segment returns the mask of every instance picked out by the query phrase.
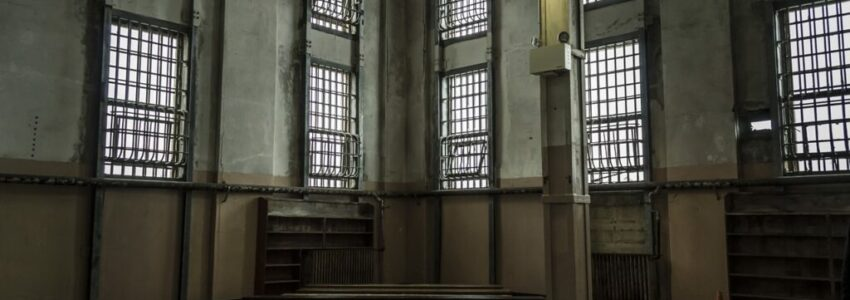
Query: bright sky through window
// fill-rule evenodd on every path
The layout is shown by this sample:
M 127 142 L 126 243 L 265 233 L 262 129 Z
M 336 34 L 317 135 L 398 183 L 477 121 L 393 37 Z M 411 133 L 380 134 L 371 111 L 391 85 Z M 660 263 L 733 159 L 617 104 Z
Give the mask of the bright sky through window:
M 185 50 L 185 34 L 175 30 L 115 16 L 111 24 L 108 50 L 107 81 L 104 130 L 103 171 L 105 175 L 138 178 L 175 179 L 184 178 L 187 161 L 186 145 L 188 132 L 186 128 L 187 106 L 187 54 Z
M 357 134 L 357 98 L 354 91 L 356 86 L 353 74 L 343 69 L 320 64 L 313 64 L 310 69 L 309 77 L 308 122 L 308 186 L 312 187 L 333 188 L 356 188 L 360 165 L 360 140 Z
M 443 78 L 440 106 L 440 188 L 445 189 L 465 189 L 484 188 L 488 187 L 489 171 L 489 117 L 487 68 L 482 68 L 449 75 Z
M 611 183 L 634 182 L 646 180 L 646 170 L 644 108 L 644 101 L 642 90 L 640 47 L 637 38 L 587 49 L 585 72 L 586 116 L 588 147 L 588 170 L 590 183 Z
M 355 34 L 360 15 L 360 0 L 313 0 L 313 14 L 311 22 L 315 25 L 334 31 L 347 34 Z
M 488 29 L 489 9 L 489 5 L 488 0 L 439 0 L 439 20 L 440 36 L 442 40 L 452 40 L 485 33 Z
M 782 148 L 785 173 L 791 175 L 846 172 L 850 170 L 850 113 L 850 30 L 850 1 L 817 1 L 781 9 L 777 13 L 779 90 L 781 101 Z

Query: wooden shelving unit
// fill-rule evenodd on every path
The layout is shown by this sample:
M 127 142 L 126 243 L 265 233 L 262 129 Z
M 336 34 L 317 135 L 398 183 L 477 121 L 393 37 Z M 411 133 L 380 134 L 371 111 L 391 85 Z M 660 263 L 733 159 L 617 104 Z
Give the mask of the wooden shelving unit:
M 308 257 L 316 251 L 338 249 L 374 249 L 375 221 L 372 217 L 357 216 L 359 209 L 346 203 L 340 203 L 339 206 L 352 206 L 352 217 L 330 216 L 323 216 L 320 210 L 313 216 L 286 215 L 286 211 L 269 211 L 269 202 L 277 200 L 260 199 L 258 230 L 258 247 L 255 291 L 256 295 L 275 295 L 294 291 L 309 281 L 311 273 L 305 270 Z M 288 205 L 303 205 L 309 207 L 317 204 L 301 200 L 286 200 Z M 335 205 L 325 203 L 321 205 Z
M 764 194 L 732 195 L 727 199 L 726 229 L 730 295 L 732 299 L 767 299 L 798 300 L 837 299 L 841 289 L 841 278 L 848 226 L 850 222 L 850 194 L 796 194 L 786 193 Z

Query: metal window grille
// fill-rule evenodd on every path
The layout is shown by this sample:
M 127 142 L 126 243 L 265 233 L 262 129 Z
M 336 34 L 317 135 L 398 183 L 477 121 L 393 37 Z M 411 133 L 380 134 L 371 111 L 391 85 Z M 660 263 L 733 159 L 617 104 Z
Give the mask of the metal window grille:
M 655 268 L 656 263 L 653 257 L 649 255 L 629 254 L 614 254 L 592 253 L 592 276 L 593 300 L 645 300 L 658 299 L 656 290 L 657 280 L 657 272 Z
M 781 136 L 784 171 L 789 175 L 836 173 L 850 171 L 850 106 L 850 27 L 846 27 L 850 22 L 850 1 L 814 1 L 810 3 L 783 8 L 777 11 L 777 41 Z
M 489 163 L 490 148 L 489 131 L 488 83 L 488 73 L 486 67 L 448 75 L 442 81 L 440 108 L 440 189 L 460 189 L 483 188 L 489 187 L 490 168 Z
M 367 248 L 362 249 L 352 248 L 344 249 L 318 249 L 306 251 L 303 264 L 304 268 L 303 272 L 304 276 L 303 281 L 308 285 L 331 284 L 366 284 L 375 283 L 375 262 L 379 254 L 375 249 Z
M 189 135 L 187 124 L 188 109 L 189 53 L 186 46 L 189 34 L 185 31 L 128 17 L 114 10 L 107 40 L 106 89 L 103 123 L 101 127 L 103 131 L 103 174 L 107 176 L 164 179 L 183 179 L 186 175 Z
M 486 33 L 488 29 L 489 13 L 489 4 L 488 0 L 440 0 L 438 5 L 440 36 L 442 40 L 449 40 L 462 38 Z
M 586 125 L 588 144 L 588 179 L 590 183 L 618 183 L 644 181 L 647 176 L 647 166 L 645 150 L 645 125 L 644 99 L 642 91 L 640 48 L 638 39 L 632 39 L 587 49 L 585 82 L 586 104 Z
M 348 34 L 356 34 L 360 17 L 360 0 L 313 0 L 311 24 L 337 32 Z
M 308 118 L 308 186 L 312 187 L 333 188 L 356 188 L 359 177 L 361 156 L 360 151 L 360 138 L 358 134 L 358 111 L 355 79 L 352 73 L 341 68 L 321 64 L 313 63 L 310 69 L 309 79 Z

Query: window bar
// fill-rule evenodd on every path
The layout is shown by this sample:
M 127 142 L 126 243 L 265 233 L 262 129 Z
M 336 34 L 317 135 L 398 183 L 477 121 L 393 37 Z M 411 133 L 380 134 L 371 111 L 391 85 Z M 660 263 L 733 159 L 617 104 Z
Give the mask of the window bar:
M 189 67 L 187 47 L 188 29 L 184 26 L 151 19 L 119 11 L 110 11 L 105 43 L 104 68 L 104 105 L 102 109 L 102 136 L 99 174 L 103 176 L 154 179 L 186 179 L 189 133 L 187 125 L 189 80 L 185 69 Z
M 587 157 L 588 171 L 588 182 L 593 184 L 635 182 L 647 180 L 649 171 L 647 155 L 648 149 L 646 134 L 647 124 L 645 89 L 642 78 L 644 73 L 640 42 L 638 38 L 627 39 L 588 48 L 585 64 L 586 122 L 588 145 Z
M 491 178 L 490 137 L 490 119 L 488 103 L 489 88 L 488 84 L 489 78 L 487 67 L 477 67 L 454 71 L 446 75 L 442 81 L 441 96 L 439 111 L 440 145 L 440 189 L 470 189 L 490 187 Z
M 357 96 L 355 92 L 355 79 L 353 74 L 345 68 L 313 60 L 308 75 L 307 134 L 307 186 L 327 188 L 356 188 L 359 181 L 361 164 L 360 139 L 357 133 L 358 124 L 357 111 Z
M 487 51 L 486 80 L 486 106 L 485 113 L 487 117 L 488 145 L 489 152 L 487 153 L 488 161 L 488 188 L 498 188 L 500 185 L 498 181 L 499 171 L 496 160 L 496 154 L 497 147 L 493 146 L 496 140 L 495 131 L 497 127 L 494 119 L 496 106 L 494 102 L 494 91 L 496 91 L 495 80 L 496 65 L 494 62 L 493 50 L 496 46 L 491 38 L 488 46 L 491 51 Z M 494 0 L 487 0 L 486 4 L 489 8 L 487 11 L 487 20 L 495 20 Z M 487 26 L 486 34 L 493 37 L 495 30 L 494 26 Z M 495 273 L 491 273 L 491 283 L 496 283 Z M 498 201 L 491 199 L 491 205 L 497 205 Z
M 489 0 L 440 0 L 438 6 L 438 16 L 439 36 L 445 41 L 474 37 L 486 34 L 489 26 L 489 17 L 490 5 Z
M 316 28 L 328 30 L 332 33 L 339 33 L 349 35 L 353 35 L 357 33 L 361 12 L 360 10 L 361 0 L 310 0 L 312 4 L 311 22 Z
M 839 173 L 850 171 L 850 120 L 847 112 L 850 108 L 850 83 L 848 79 L 850 68 L 850 46 L 845 38 L 850 31 L 843 25 L 850 20 L 850 1 L 818 1 L 791 6 L 777 10 L 777 39 L 780 121 L 783 168 L 786 175 L 801 175 Z

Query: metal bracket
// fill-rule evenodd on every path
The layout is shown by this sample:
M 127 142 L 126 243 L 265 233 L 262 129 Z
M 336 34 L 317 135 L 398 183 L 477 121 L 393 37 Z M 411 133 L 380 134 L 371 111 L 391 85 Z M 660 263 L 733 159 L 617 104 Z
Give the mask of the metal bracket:
M 433 53 L 434 53 L 433 62 L 433 69 L 437 72 L 441 72 L 445 70 L 445 65 L 444 61 L 442 47 L 439 45 L 435 45 Z
M 486 48 L 485 53 L 485 60 L 488 62 L 493 62 L 495 59 L 494 51 L 492 46 L 490 46 Z
M 571 53 L 573 57 L 581 60 L 585 59 L 586 55 L 584 50 L 580 49 L 573 48 L 571 51 Z
M 196 27 L 199 27 L 201 24 L 201 15 L 200 11 L 194 10 L 192 14 L 192 25 Z

